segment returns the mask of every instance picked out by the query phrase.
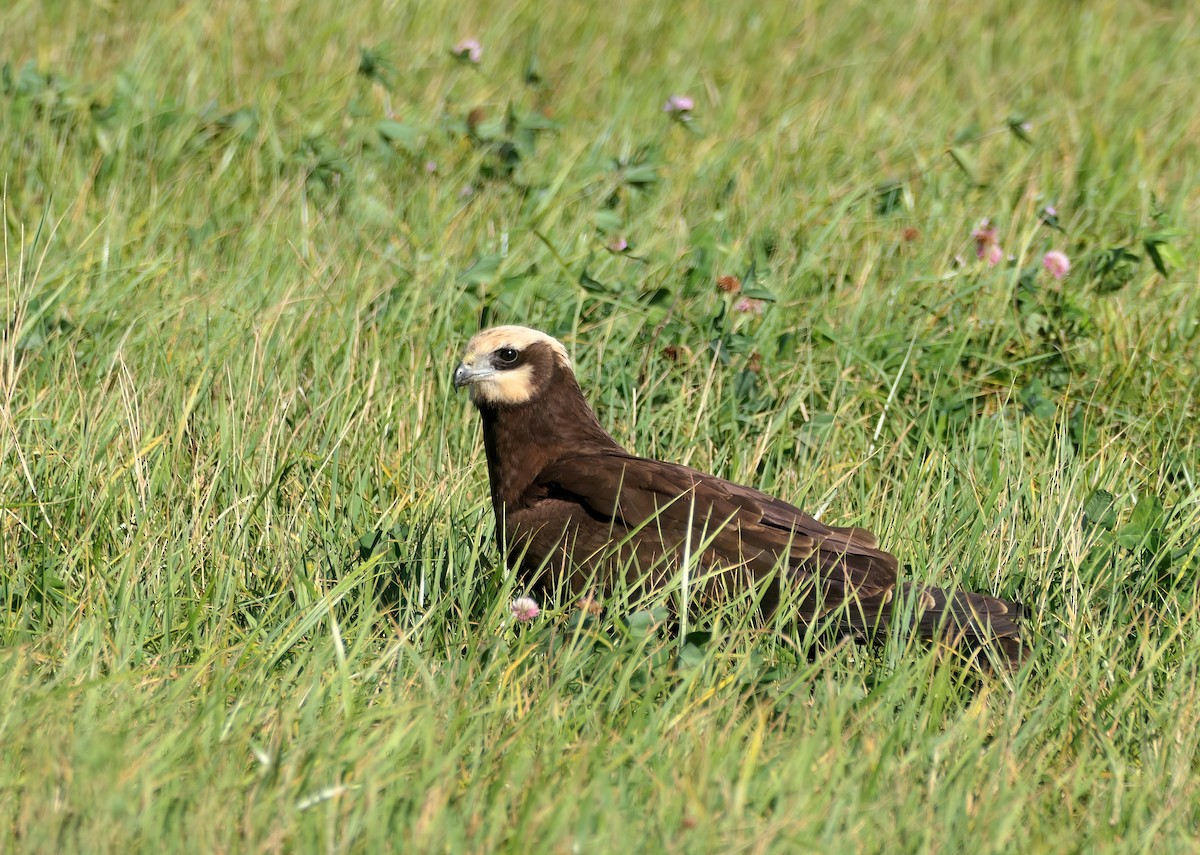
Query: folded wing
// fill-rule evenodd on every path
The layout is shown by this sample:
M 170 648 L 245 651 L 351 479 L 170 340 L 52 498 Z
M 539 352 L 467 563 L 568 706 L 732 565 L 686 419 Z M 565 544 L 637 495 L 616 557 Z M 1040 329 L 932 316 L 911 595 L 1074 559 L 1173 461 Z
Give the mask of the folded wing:
M 829 527 L 793 505 L 766 494 L 684 466 L 611 452 L 567 458 L 548 465 L 536 479 L 532 501 L 577 502 L 595 523 L 656 540 L 665 552 L 680 552 L 689 544 L 708 564 L 748 568 L 754 576 L 765 576 L 782 569 L 784 580 L 813 589 L 808 601 L 812 613 L 829 611 L 851 598 L 870 614 L 887 603 L 896 582 L 897 561 L 892 555 L 877 548 L 875 537 L 864 529 Z

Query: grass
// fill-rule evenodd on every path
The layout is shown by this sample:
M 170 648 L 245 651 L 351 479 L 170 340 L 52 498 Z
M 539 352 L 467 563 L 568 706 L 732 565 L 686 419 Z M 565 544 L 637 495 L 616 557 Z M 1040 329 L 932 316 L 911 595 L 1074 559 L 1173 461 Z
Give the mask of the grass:
M 740 14 L 713 4 L 395 4 L 146 2 L 136 17 L 119 5 L 21 0 L 0 11 L 5 326 L 0 331 L 0 847 L 3 851 L 1190 851 L 1200 827 L 1197 598 L 1200 440 L 1197 251 L 1200 123 L 1188 83 L 1200 77 L 1196 11 L 1185 4 L 766 4 Z M 916 578 L 995 592 L 1027 603 L 1034 659 L 1015 680 L 978 680 L 897 633 L 883 649 L 804 650 L 776 627 L 756 628 L 738 607 L 693 611 L 690 644 L 654 621 L 660 602 L 631 603 L 601 624 L 581 621 L 564 602 L 526 626 L 507 614 L 515 583 L 498 569 L 477 418 L 449 383 L 457 350 L 482 323 L 525 322 L 565 338 L 603 423 L 638 453 L 691 463 L 878 531 Z M 994 268 L 976 259 L 971 229 L 990 217 L 1007 258 Z M 740 312 L 714 282 L 735 275 L 763 312 Z M 1039 267 L 1048 249 L 1066 250 L 1074 267 L 1060 283 Z M 484 44 L 479 66 L 451 57 L 450 47 L 472 35 Z M 690 122 L 661 111 L 672 93 L 696 99 Z

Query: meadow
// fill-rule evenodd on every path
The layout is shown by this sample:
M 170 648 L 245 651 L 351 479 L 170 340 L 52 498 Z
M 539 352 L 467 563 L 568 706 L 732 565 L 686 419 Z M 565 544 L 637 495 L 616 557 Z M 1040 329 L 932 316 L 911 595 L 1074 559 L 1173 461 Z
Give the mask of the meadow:
M 1200 251 L 1200 34 L 1195 4 L 1166 2 L 708 3 L 259 2 L 12 0 L 0 12 L 0 98 L 4 319 L 0 331 L 0 852 L 1192 852 L 1200 835 L 1200 600 Z M 601 422 L 636 453 L 686 463 L 785 497 L 836 523 L 871 527 L 915 579 L 991 592 L 1025 603 L 1032 659 L 1017 675 L 983 676 L 894 630 L 884 646 L 808 645 L 782 619 L 764 627 L 736 602 L 669 616 L 670 599 L 614 603 L 599 619 L 557 602 L 523 623 L 509 609 L 520 590 L 497 556 L 477 415 L 450 382 L 460 347 L 482 324 L 529 324 L 564 339 Z

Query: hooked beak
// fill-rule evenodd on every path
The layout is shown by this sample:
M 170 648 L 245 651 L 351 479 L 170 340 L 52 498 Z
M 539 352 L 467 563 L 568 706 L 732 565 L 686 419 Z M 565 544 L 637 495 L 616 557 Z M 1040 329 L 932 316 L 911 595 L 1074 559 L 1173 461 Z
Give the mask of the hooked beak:
M 471 384 L 481 379 L 485 379 L 495 373 L 493 369 L 487 365 L 475 365 L 469 366 L 464 363 L 460 363 L 456 368 L 453 375 L 453 383 L 456 388 Z

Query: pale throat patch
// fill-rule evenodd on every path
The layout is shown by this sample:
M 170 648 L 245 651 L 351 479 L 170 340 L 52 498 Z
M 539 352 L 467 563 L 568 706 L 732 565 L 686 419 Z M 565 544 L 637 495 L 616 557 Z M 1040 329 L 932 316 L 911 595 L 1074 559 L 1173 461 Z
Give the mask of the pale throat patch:
M 471 384 L 470 394 L 473 402 L 514 405 L 525 403 L 531 399 L 535 390 L 533 386 L 533 366 L 525 365 L 517 369 L 499 372 L 489 379 L 478 380 Z

